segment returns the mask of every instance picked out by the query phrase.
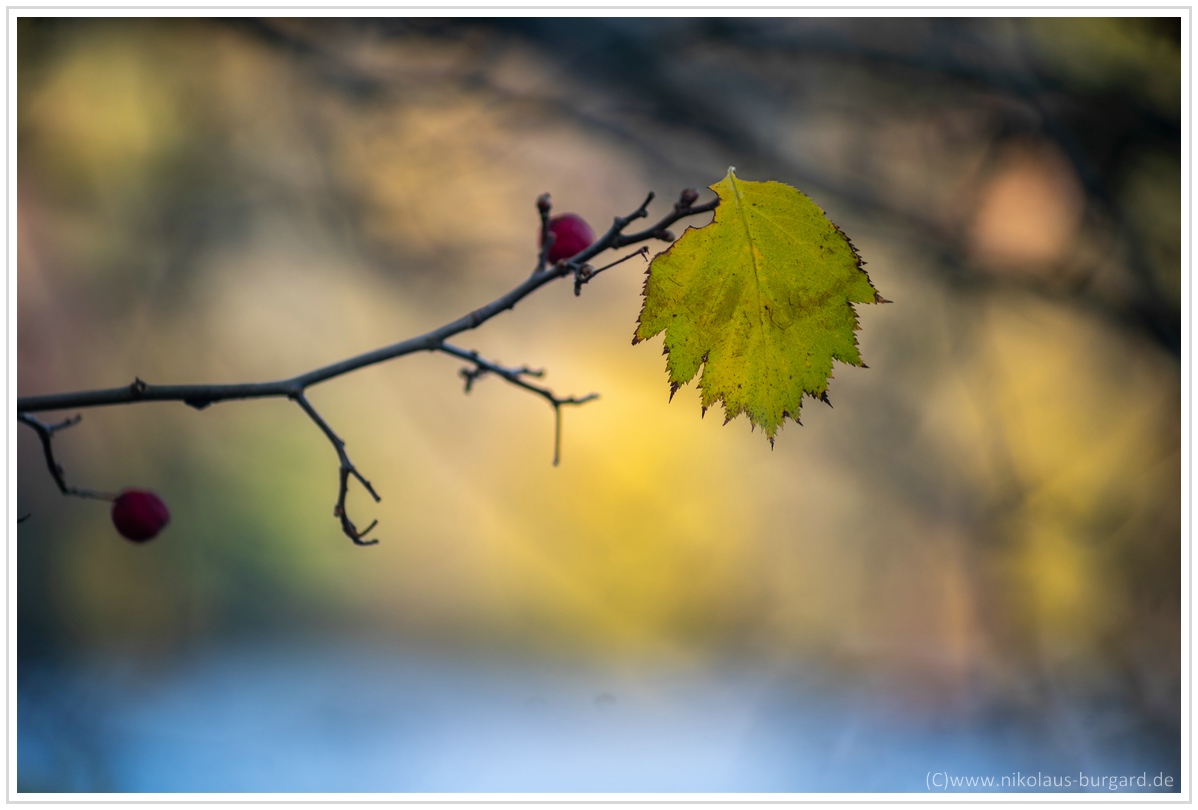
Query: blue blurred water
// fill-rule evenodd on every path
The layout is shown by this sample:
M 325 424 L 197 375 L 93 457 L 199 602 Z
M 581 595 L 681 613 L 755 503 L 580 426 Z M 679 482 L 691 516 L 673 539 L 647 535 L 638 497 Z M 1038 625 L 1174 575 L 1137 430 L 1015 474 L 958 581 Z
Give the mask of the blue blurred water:
M 1170 775 L 1176 790 L 1180 760 L 1179 732 L 1149 720 L 1124 701 L 1061 698 L 1044 707 L 983 704 L 966 711 L 910 706 L 886 690 L 791 669 L 784 673 L 734 665 L 703 669 L 559 666 L 342 645 L 311 648 L 222 648 L 153 664 L 129 659 L 21 666 L 18 683 L 18 770 L 20 791 L 215 792 L 919 792 L 948 776 L 1069 776 L 1076 791 L 1079 776 Z

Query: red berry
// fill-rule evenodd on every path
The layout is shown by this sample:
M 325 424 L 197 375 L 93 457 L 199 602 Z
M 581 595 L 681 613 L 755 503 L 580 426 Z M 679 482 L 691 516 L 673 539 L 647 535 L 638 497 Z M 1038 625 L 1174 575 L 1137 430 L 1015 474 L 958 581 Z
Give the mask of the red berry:
M 122 536 L 134 542 L 144 542 L 153 538 L 169 523 L 170 515 L 165 503 L 154 493 L 148 490 L 136 489 L 126 489 L 120 493 L 113 503 L 112 518 L 115 527 Z
M 555 239 L 548 252 L 547 258 L 549 263 L 553 264 L 572 257 L 588 247 L 594 242 L 595 236 L 591 228 L 582 218 L 575 214 L 565 214 L 549 219 L 548 229 Z

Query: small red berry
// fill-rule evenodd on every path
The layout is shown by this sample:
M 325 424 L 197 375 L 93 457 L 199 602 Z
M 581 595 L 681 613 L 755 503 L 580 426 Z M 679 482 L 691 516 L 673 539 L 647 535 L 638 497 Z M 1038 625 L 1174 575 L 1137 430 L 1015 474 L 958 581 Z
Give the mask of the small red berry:
M 114 501 L 112 511 L 112 519 L 115 527 L 122 536 L 134 542 L 144 542 L 153 538 L 169 523 L 170 515 L 165 503 L 154 493 L 148 490 L 130 488 L 122 491 Z
M 572 257 L 588 247 L 594 242 L 595 236 L 591 228 L 582 218 L 575 214 L 565 214 L 549 219 L 548 229 L 555 239 L 548 252 L 547 258 L 549 263 L 553 264 Z

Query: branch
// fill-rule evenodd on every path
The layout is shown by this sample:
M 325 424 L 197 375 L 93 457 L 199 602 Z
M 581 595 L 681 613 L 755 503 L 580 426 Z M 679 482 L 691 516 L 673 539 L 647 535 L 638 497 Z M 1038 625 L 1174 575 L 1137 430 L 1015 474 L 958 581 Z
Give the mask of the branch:
M 156 401 L 179 401 L 198 409 L 223 401 L 279 397 L 295 398 L 308 387 L 366 367 L 420 351 L 438 351 L 445 340 L 462 332 L 474 329 L 502 312 L 513 308 L 519 301 L 546 284 L 570 274 L 600 252 L 653 238 L 662 238 L 670 225 L 682 218 L 712 211 L 718 204 L 718 198 L 704 205 L 679 207 L 655 225 L 641 232 L 625 235 L 621 232 L 633 221 L 647 216 L 646 207 L 653 197 L 651 193 L 638 209 L 628 216 L 616 218 L 608 232 L 589 247 L 568 260 L 536 271 L 523 282 L 504 295 L 466 315 L 429 332 L 289 378 L 270 382 L 229 384 L 153 385 L 136 378 L 132 384 L 116 388 L 17 398 L 17 412 L 22 413 Z
M 580 405 L 598 398 L 599 394 L 593 393 L 581 398 L 569 397 L 561 399 L 548 389 L 528 383 L 524 378 L 529 376 L 538 378 L 544 375 L 542 370 L 532 370 L 526 366 L 514 369 L 505 367 L 497 363 L 482 358 L 476 351 L 463 349 L 447 344 L 442 344 L 441 351 L 468 361 L 475 365 L 474 369 L 464 368 L 459 372 L 465 381 L 465 392 L 469 393 L 475 381 L 488 373 L 493 373 L 505 379 L 510 383 L 540 396 L 550 403 L 555 413 L 555 432 L 553 465 L 558 466 L 560 458 L 561 428 L 561 406 L 566 405 Z
M 79 423 L 82 417 L 78 415 L 55 424 L 49 425 L 26 413 L 18 413 L 18 421 L 34 430 L 41 442 L 46 463 L 53 480 L 64 495 L 108 501 L 116 500 L 116 494 L 69 486 L 65 480 L 63 467 L 55 460 L 52 442 L 55 433 Z M 27 515 L 18 522 L 23 522 Z
M 345 444 L 307 400 L 305 392 L 308 387 L 372 365 L 420 351 L 439 351 L 470 361 L 476 368 L 463 371 L 467 393 L 476 379 L 489 372 L 546 399 L 555 410 L 555 437 L 554 466 L 560 459 L 561 407 L 585 403 L 599 396 L 559 398 L 549 390 L 527 382 L 525 378 L 542 376 L 527 367 L 507 368 L 444 342 L 450 337 L 475 328 L 508 309 L 545 284 L 573 274 L 576 292 L 595 275 L 636 255 L 648 255 L 646 247 L 594 271 L 586 262 L 600 252 L 653 238 L 672 241 L 674 237 L 668 226 L 683 218 L 712 211 L 718 204 L 718 198 L 700 206 L 693 205 L 699 195 L 691 188 L 683 191 L 672 212 L 647 230 L 625 235 L 624 230 L 635 220 L 648 217 L 647 207 L 654 197 L 652 191 L 632 214 L 616 218 L 607 232 L 587 248 L 568 259 L 549 267 L 547 256 L 554 239 L 548 228 L 551 204 L 548 193 L 537 198 L 542 241 L 536 266 L 530 277 L 504 295 L 458 319 L 423 334 L 288 378 L 269 382 L 233 384 L 151 385 L 138 378 L 125 387 L 17 398 L 18 418 L 39 433 L 52 476 L 64 494 L 112 500 L 116 496 L 68 487 L 63 480 L 61 467 L 54 461 L 50 440 L 56 430 L 78 423 L 79 417 L 49 427 L 28 414 L 32 412 L 156 401 L 180 401 L 199 410 L 221 401 L 283 397 L 294 400 L 325 434 L 339 457 L 339 489 L 335 513 L 345 534 L 357 545 L 374 545 L 378 540 L 363 540 L 378 521 L 359 531 L 347 515 L 346 501 L 350 477 L 356 478 L 377 502 L 381 499 L 352 463 L 345 450 Z
M 377 520 L 373 521 L 364 529 L 359 531 L 347 515 L 346 500 L 350 475 L 357 479 L 374 499 L 377 504 L 381 499 L 372 486 L 359 472 L 349 458 L 345 450 L 345 443 L 332 429 L 310 403 L 304 393 L 291 397 L 319 427 L 333 446 L 339 458 L 339 491 L 334 516 L 339 518 L 343 532 L 357 545 L 366 546 L 377 544 L 378 540 L 366 540 L 362 539 L 377 525 Z

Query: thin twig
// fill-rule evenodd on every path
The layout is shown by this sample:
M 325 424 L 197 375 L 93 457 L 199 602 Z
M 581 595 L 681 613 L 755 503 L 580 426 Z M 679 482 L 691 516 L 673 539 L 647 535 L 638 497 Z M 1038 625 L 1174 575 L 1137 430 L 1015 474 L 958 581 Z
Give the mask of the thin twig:
M 545 399 L 554 408 L 555 414 L 554 466 L 558 466 L 560 459 L 561 427 L 561 407 L 565 405 L 580 405 L 598 398 L 598 393 L 592 393 L 584 397 L 558 397 L 549 389 L 531 384 L 524 378 L 530 376 L 540 378 L 544 371 L 530 369 L 526 366 L 518 368 L 508 368 L 480 356 L 476 351 L 463 349 L 449 344 L 443 344 L 439 349 L 445 353 L 463 359 L 474 364 L 474 369 L 463 369 L 459 372 L 465 380 L 465 391 L 469 393 L 475 380 L 488 373 L 496 374 L 510 383 L 533 393 Z
M 117 494 L 70 486 L 66 483 L 62 466 L 56 461 L 52 444 L 54 433 L 79 423 L 82 417 L 78 415 L 55 424 L 47 424 L 26 413 L 18 413 L 18 421 L 34 430 L 42 444 L 45 461 L 52 477 L 59 489 L 64 495 L 108 501 L 116 500 Z
M 668 227 L 683 218 L 713 211 L 718 207 L 720 201 L 718 197 L 700 206 L 676 206 L 673 212 L 654 225 L 642 231 L 626 235 L 620 233 L 609 247 L 618 248 L 650 239 L 663 239 L 668 232 Z
M 584 265 L 575 272 L 574 290 L 575 296 L 581 295 L 581 287 L 590 281 L 600 273 L 610 268 L 620 264 L 636 256 L 641 256 L 648 261 L 649 247 L 643 246 L 642 248 L 602 267 L 596 269 L 592 268 L 588 265 Z
M 332 429 L 301 392 L 291 397 L 319 427 L 336 450 L 339 460 L 339 486 L 338 497 L 334 512 L 334 516 L 339 518 L 343 532 L 357 545 L 366 546 L 377 544 L 378 540 L 366 540 L 362 539 L 377 525 L 377 520 L 373 521 L 364 529 L 359 531 L 347 514 L 346 503 L 349 479 L 351 475 L 358 480 L 377 503 L 381 500 L 369 481 L 362 476 L 351 461 L 345 449 L 345 443 Z
M 473 368 L 462 368 L 458 373 L 465 380 L 464 392 L 469 394 L 476 380 L 491 372 L 491 368 L 484 364 L 480 364 Z M 531 369 L 528 365 L 513 369 L 509 369 L 510 373 L 519 376 L 528 376 L 540 378 L 544 375 L 544 369 Z

